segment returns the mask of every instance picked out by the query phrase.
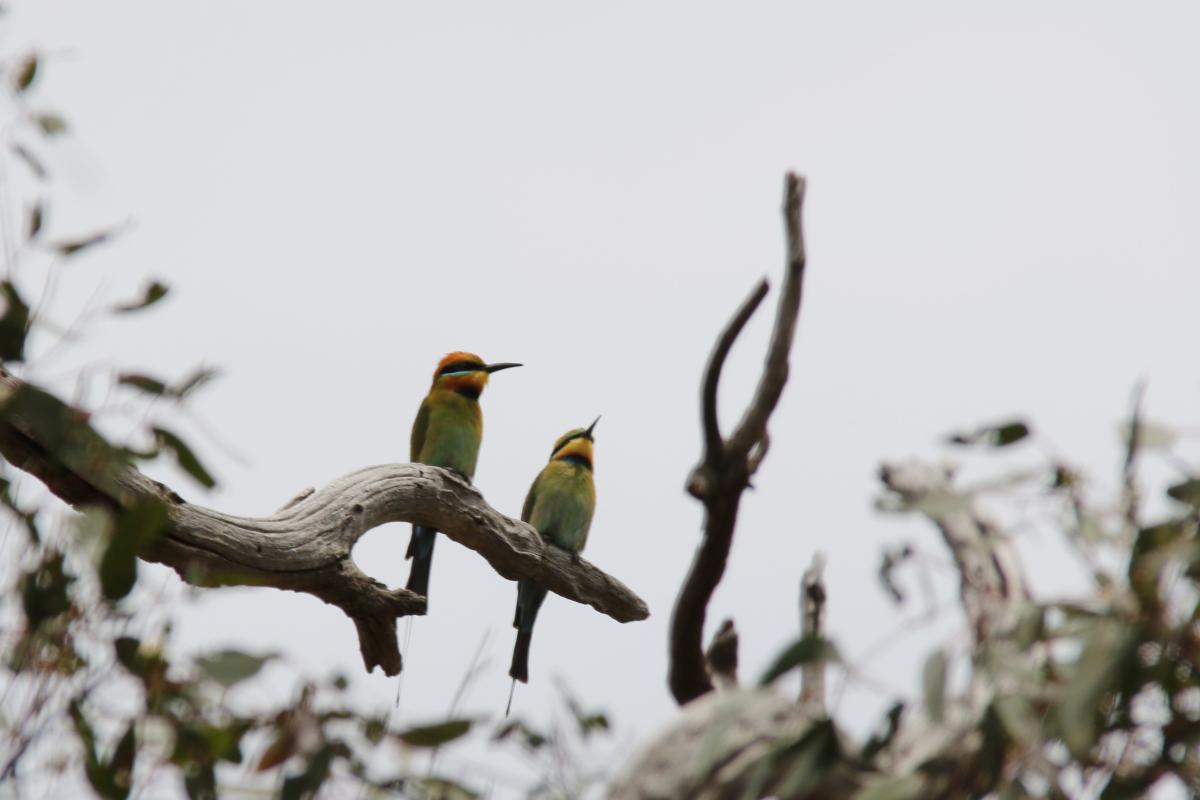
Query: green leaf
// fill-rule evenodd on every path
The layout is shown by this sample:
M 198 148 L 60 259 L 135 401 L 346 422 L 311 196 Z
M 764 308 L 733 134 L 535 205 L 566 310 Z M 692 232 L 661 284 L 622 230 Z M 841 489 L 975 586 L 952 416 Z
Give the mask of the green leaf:
M 39 63 L 38 57 L 36 53 L 31 53 L 24 57 L 15 70 L 13 78 L 13 83 L 14 87 L 18 93 L 23 93 L 31 87 L 38 73 Z
M 258 656 L 232 649 L 225 649 L 195 659 L 195 664 L 210 678 L 227 688 L 256 675 L 267 662 L 275 658 L 275 654 L 270 653 Z
M 333 746 L 327 742 L 311 758 L 306 768 L 302 773 L 288 777 L 284 782 L 279 797 L 283 800 L 306 800 L 316 797 L 318 791 L 329 775 L 331 766 L 335 753 Z
M 182 380 L 170 390 L 180 401 L 185 398 L 218 376 L 220 371 L 215 368 L 201 367 Z
M 936 723 L 941 723 L 944 717 L 947 659 L 945 653 L 939 649 L 931 653 L 925 662 L 922 674 L 922 682 L 924 694 L 924 700 L 930 719 Z
M 515 735 L 519 735 L 524 746 L 531 750 L 536 751 L 548 743 L 548 737 L 531 728 L 524 722 L 520 720 L 512 720 L 501 726 L 492 736 L 492 740 L 497 742 L 505 740 Z
M 156 303 L 167 295 L 169 291 L 169 287 L 155 280 L 144 289 L 141 297 L 135 300 L 113 306 L 113 312 L 122 314 L 137 311 L 148 307 Z
M 177 463 L 185 472 L 203 486 L 210 489 L 217 485 L 215 480 L 184 441 L 166 429 L 159 427 L 152 427 L 152 431 L 155 435 L 159 445 L 168 449 L 174 453 Z
M 44 223 L 44 208 L 40 203 L 30 207 L 27 229 L 27 238 L 31 240 L 36 238 L 41 231 Z
M 1059 707 L 1059 719 L 1064 740 L 1072 754 L 1079 759 L 1085 759 L 1099 736 L 1099 720 L 1105 699 L 1116 687 L 1135 652 L 1138 638 L 1135 629 L 1114 619 L 1099 619 L 1091 626 L 1082 651 L 1070 674 L 1070 679 Z
M 906 705 L 902 702 L 896 702 L 890 707 L 883 720 L 882 729 L 878 733 L 873 733 L 863 746 L 860 757 L 865 761 L 871 761 L 881 752 L 889 746 L 899 731 L 900 724 Z
M 453 780 L 442 777 L 427 777 L 413 779 L 405 782 L 405 786 L 415 788 L 416 792 L 411 796 L 423 798 L 436 798 L 436 800 L 475 800 L 481 796 L 474 791 Z M 406 792 L 405 796 L 410 796 Z
M 44 621 L 59 616 L 72 607 L 69 588 L 75 579 L 64 570 L 64 556 L 60 553 L 48 552 L 37 567 L 22 577 L 22 593 L 23 609 L 30 628 L 36 628 Z
M 132 784 L 132 778 L 137 746 L 136 735 L 135 731 L 137 720 L 133 719 L 129 724 L 124 734 L 118 743 L 108 765 L 112 780 L 116 788 L 121 791 L 121 797 L 126 797 Z
M 5 280 L 0 285 L 0 298 L 4 303 L 4 311 L 0 319 L 0 361 L 10 361 L 19 362 L 24 360 L 24 346 L 30 323 L 30 310 L 11 281 Z
M 926 796 L 925 780 L 919 775 L 910 774 L 889 778 L 871 783 L 859 791 L 853 796 L 852 800 L 918 800 Z
M 21 160 L 35 177 L 40 180 L 44 180 L 47 176 L 48 172 L 42 161 L 37 157 L 27 148 L 21 144 L 15 142 L 10 144 L 10 148 L 14 154 Z
M 166 528 L 167 510 L 163 503 L 155 499 L 142 499 L 120 514 L 116 522 L 111 539 L 101 561 L 99 575 L 103 592 L 106 598 L 113 601 L 123 598 L 132 590 L 137 574 L 137 555 Z
M 159 396 L 168 393 L 168 386 L 160 380 L 141 373 L 123 373 L 118 376 L 118 384 L 131 387 L 150 395 Z
M 1169 487 L 1166 491 L 1167 495 L 1173 499 L 1193 506 L 1200 507 L 1200 479 L 1191 479 Z
M 998 424 L 982 426 L 974 431 L 954 433 L 947 437 L 947 443 L 958 445 L 972 445 L 983 444 L 994 447 L 1006 447 L 1022 440 L 1029 436 L 1032 428 L 1025 422 L 1020 420 L 1013 420 Z
M 60 115 L 50 112 L 43 112 L 35 115 L 34 119 L 36 123 L 45 135 L 50 136 L 55 136 L 64 133 L 67 129 L 67 125 L 64 119 Z
M 110 230 L 105 230 L 81 238 L 57 242 L 52 246 L 61 256 L 68 257 L 95 246 L 107 242 L 114 233 Z
M 429 748 L 438 747 L 466 735 L 472 727 L 472 721 L 468 719 L 453 719 L 431 725 L 412 727 L 395 735 L 399 740 L 410 747 Z
M 836 662 L 841 659 L 833 643 L 823 638 L 806 636 L 799 639 L 777 656 L 760 679 L 759 686 L 765 686 L 795 668 L 807 664 L 817 662 Z

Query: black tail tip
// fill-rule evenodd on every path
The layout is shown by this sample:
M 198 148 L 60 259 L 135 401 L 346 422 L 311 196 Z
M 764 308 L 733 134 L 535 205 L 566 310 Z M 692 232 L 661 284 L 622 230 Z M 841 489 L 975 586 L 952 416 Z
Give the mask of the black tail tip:
M 429 564 L 423 562 L 419 559 L 414 559 L 408 580 L 406 586 L 408 590 L 424 596 L 428 602 L 430 570 L 429 569 Z

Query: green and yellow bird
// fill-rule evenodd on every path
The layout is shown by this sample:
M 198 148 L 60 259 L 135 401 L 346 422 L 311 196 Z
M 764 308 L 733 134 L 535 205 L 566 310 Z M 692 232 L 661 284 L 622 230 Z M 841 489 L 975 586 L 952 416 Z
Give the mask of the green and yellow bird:
M 544 540 L 573 554 L 579 554 L 585 545 L 595 508 L 596 498 L 594 482 L 593 433 L 598 418 L 588 428 L 572 429 L 555 442 L 549 461 L 534 481 L 525 499 L 521 519 L 533 526 Z M 528 657 L 534 623 L 547 593 L 546 589 L 531 581 L 521 580 L 518 584 L 518 597 L 513 625 L 517 633 L 509 675 L 515 681 L 528 682 Z
M 412 428 L 410 444 L 410 459 L 414 462 L 451 469 L 470 481 L 475 471 L 482 435 L 482 416 L 478 400 L 492 373 L 521 365 L 516 363 L 485 364 L 478 355 L 462 351 L 450 353 L 441 359 L 434 374 L 432 385 L 419 409 Z M 406 588 L 427 597 L 433 552 L 437 531 L 414 524 L 406 557 L 413 560 Z

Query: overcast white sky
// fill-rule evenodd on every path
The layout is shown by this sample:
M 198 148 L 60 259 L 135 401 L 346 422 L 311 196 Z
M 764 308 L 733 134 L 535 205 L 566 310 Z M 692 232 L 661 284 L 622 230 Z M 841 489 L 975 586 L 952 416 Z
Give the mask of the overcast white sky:
M 645 597 L 651 619 L 626 626 L 555 596 L 546 603 L 533 645 L 531 685 L 518 690 L 517 711 L 543 719 L 558 705 L 554 676 L 614 717 L 625 742 L 647 736 L 673 714 L 665 684 L 667 628 L 673 599 L 697 543 L 701 510 L 681 489 L 699 450 L 697 383 L 714 334 L 759 276 L 781 272 L 781 176 L 791 167 L 808 176 L 809 275 L 791 379 L 771 428 L 773 449 L 744 505 L 732 559 L 709 619 L 736 618 L 749 677 L 797 632 L 797 580 L 815 549 L 828 555 L 829 631 L 853 658 L 902 619 L 876 585 L 879 547 L 909 537 L 937 551 L 932 532 L 916 522 L 881 517 L 870 508 L 879 459 L 941 454 L 936 442 L 948 429 L 1025 413 L 1064 451 L 1107 480 L 1118 448 L 1114 430 L 1136 378 L 1148 377 L 1154 416 L 1196 425 L 1196 300 L 1200 293 L 1200 6 L 1188 2 L 930 3 L 286 3 L 43 0 L 15 3 L 2 44 L 49 53 L 35 99 L 67 114 L 72 133 L 46 152 L 56 178 L 51 231 L 62 235 L 127 220 L 133 224 L 119 241 L 69 265 L 57 312 L 68 320 L 98 286 L 118 300 L 155 275 L 174 287 L 168 303 L 147 316 L 98 329 L 88 348 L 45 367 L 48 374 L 102 358 L 173 376 L 200 362 L 221 366 L 225 377 L 197 399 L 196 411 L 246 462 L 195 436 L 222 483 L 210 497 L 177 480 L 188 498 L 234 513 L 268 514 L 297 491 L 365 465 L 406 459 L 409 427 L 438 357 L 457 348 L 528 365 L 496 376 L 482 400 L 487 428 L 475 482 L 494 506 L 515 515 L 555 436 L 602 413 L 597 445 L 598 510 L 586 555 Z M 443 540 L 433 570 L 431 615 L 415 622 L 401 714 L 413 720 L 444 713 L 483 636 L 490 666 L 469 692 L 468 711 L 500 714 L 505 697 L 515 589 L 473 553 Z M 311 596 L 243 589 L 205 592 L 179 609 L 178 644 L 189 651 L 222 645 L 283 650 L 302 670 L 354 675 L 363 703 L 389 705 L 395 682 L 363 674 L 352 623 Z M 361 567 L 392 586 L 404 582 L 408 525 L 372 531 L 355 552 Z M 721 402 L 731 425 L 753 385 L 767 331 L 765 312 L 733 355 Z M 925 643 L 893 649 L 864 668 L 895 691 L 913 688 Z M 1051 540 L 1023 540 L 1038 587 L 1060 592 L 1074 569 Z M 851 692 L 840 709 L 858 726 L 870 725 L 889 693 Z

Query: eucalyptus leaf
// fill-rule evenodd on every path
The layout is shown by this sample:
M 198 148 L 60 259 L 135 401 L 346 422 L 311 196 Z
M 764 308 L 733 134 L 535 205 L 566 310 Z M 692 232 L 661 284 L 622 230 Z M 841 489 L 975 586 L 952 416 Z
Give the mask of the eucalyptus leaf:
M 431 725 L 412 727 L 395 735 L 399 740 L 410 747 L 428 748 L 437 747 L 457 739 L 468 733 L 472 726 L 472 719 L 452 719 Z
M 226 688 L 233 686 L 256 675 L 266 663 L 275 658 L 275 654 L 254 655 L 235 649 L 223 649 L 194 659 L 196 666 L 210 678 Z
M 934 722 L 939 723 L 943 722 L 945 705 L 947 666 L 947 658 L 944 652 L 939 649 L 932 652 L 926 660 L 922 672 L 922 681 L 925 705 L 930 718 Z

